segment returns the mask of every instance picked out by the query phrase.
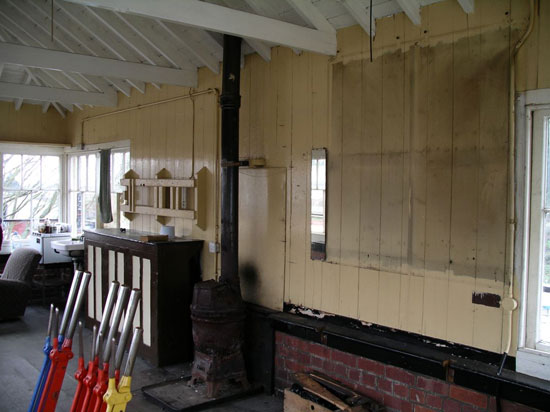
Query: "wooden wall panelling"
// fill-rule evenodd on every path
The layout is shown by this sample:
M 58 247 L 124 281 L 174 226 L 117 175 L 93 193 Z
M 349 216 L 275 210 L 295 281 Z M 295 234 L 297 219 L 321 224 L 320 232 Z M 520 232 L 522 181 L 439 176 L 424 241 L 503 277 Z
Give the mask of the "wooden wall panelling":
M 323 56 L 318 54 L 310 54 L 311 65 L 310 78 L 312 97 L 312 148 L 328 148 L 328 129 L 330 115 L 329 106 L 329 66 L 327 56 Z M 321 307 L 323 294 L 323 262 L 318 260 L 311 260 L 308 248 L 310 240 L 311 232 L 309 227 L 308 236 L 306 240 L 306 302 L 306 306 L 313 307 Z M 307 219 L 310 215 L 311 205 L 311 196 L 308 196 Z
M 539 13 L 540 19 L 539 23 L 538 52 L 538 63 L 537 84 L 537 88 L 550 88 L 550 72 L 549 68 L 550 64 L 550 47 L 548 47 L 550 39 L 550 4 L 546 1 L 539 1 Z
M 478 29 L 470 29 L 470 37 L 458 39 L 453 45 L 453 161 L 451 223 L 451 263 L 449 306 L 447 324 L 447 336 L 450 340 L 469 345 L 473 344 L 473 314 L 474 308 L 471 302 L 471 297 L 474 287 L 474 283 L 477 253 L 477 231 L 479 166 L 479 94 L 480 50 L 480 37 Z M 453 19 L 454 31 L 468 29 L 466 16 L 455 14 Z
M 426 221 L 425 272 L 423 316 L 423 333 L 428 335 L 445 339 L 447 335 L 447 321 L 449 288 L 450 236 L 452 176 L 453 84 L 453 46 L 449 44 L 440 44 L 434 39 L 428 51 L 427 71 L 430 82 L 428 101 L 428 119 L 426 181 Z M 444 28 L 440 25 L 445 21 L 445 8 L 430 8 L 429 21 L 429 30 L 436 33 Z
M 340 283 L 340 244 L 341 222 L 341 202 L 342 150 L 343 106 L 343 74 L 344 68 L 342 63 L 336 63 L 331 66 L 332 75 L 331 104 L 331 131 L 328 142 L 327 167 L 327 221 L 326 225 L 327 239 L 327 261 L 323 263 L 322 274 L 322 309 L 329 312 L 338 313 L 339 309 Z
M 360 209 L 359 262 L 359 288 L 358 315 L 360 319 L 371 322 L 378 322 L 378 298 L 380 259 L 381 188 L 382 130 L 382 78 L 383 60 L 380 56 L 371 61 L 367 59 L 363 59 L 362 72 L 362 89 L 361 94 L 362 100 L 361 155 L 360 183 Z M 363 36 L 363 50 L 368 50 L 368 36 Z
M 95 280 L 94 284 L 95 298 L 95 310 L 96 320 L 100 321 L 102 317 L 103 305 L 102 274 L 102 251 L 100 247 L 95 247 L 93 255 L 94 257 L 94 274 Z
M 88 289 L 87 304 L 87 312 L 90 317 L 94 317 L 95 313 L 95 298 L 94 300 L 95 295 L 94 286 L 95 282 L 94 259 L 94 250 L 93 246 L 87 246 L 87 270 L 91 273 L 92 277 L 91 277 Z
M 243 297 L 246 301 L 278 310 L 282 310 L 283 300 L 285 257 L 285 245 L 286 181 L 287 168 L 267 168 L 263 169 L 241 169 L 240 173 L 239 220 L 239 260 Z
M 382 134 L 382 166 L 381 173 L 382 177 L 381 192 L 381 233 L 380 250 L 381 272 L 379 280 L 378 320 L 383 324 L 393 327 L 398 327 L 399 317 L 400 291 L 402 240 L 403 177 L 404 147 L 403 129 L 404 57 L 401 50 L 383 55 L 383 98 L 382 107 L 383 113 Z
M 475 291 L 498 294 L 503 297 L 504 287 L 505 258 L 507 223 L 507 205 L 508 107 L 500 103 L 508 99 L 508 71 L 501 68 L 509 66 L 509 31 L 504 29 L 481 34 L 481 51 L 483 71 L 480 75 L 480 113 L 479 172 L 477 238 L 477 250 Z M 474 305 L 474 330 L 473 341 L 475 346 L 494 351 L 501 351 L 503 319 L 503 311 L 499 308 Z M 485 15 L 481 14 L 484 21 Z
M 292 124 L 291 172 L 290 177 L 291 181 L 290 240 L 290 288 L 289 292 L 290 302 L 303 305 L 305 294 L 305 287 L 306 255 L 309 260 L 309 252 L 306 248 L 306 240 L 309 249 L 307 204 L 309 195 L 309 164 L 311 156 L 311 129 L 312 125 L 311 104 L 311 85 L 309 81 L 310 61 L 310 53 L 305 53 L 299 56 L 294 55 L 292 59 L 293 75 L 292 105 L 293 111 Z
M 342 154 L 341 201 L 341 210 L 346 212 L 341 214 L 341 231 L 340 235 L 341 243 L 340 303 L 339 307 L 341 313 L 353 318 L 357 317 L 358 303 L 359 230 L 360 226 L 361 152 L 361 129 L 362 123 L 361 118 L 362 108 L 361 104 L 362 80 L 362 60 L 356 60 L 344 65 L 343 80 L 343 101 Z

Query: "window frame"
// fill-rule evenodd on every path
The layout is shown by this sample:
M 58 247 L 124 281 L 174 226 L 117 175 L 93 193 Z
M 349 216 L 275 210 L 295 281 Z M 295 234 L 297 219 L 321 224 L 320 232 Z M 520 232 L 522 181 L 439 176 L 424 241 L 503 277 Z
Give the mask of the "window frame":
M 63 145 L 51 144 L 39 144 L 17 143 L 0 142 L 0 209 L 3 216 L 4 193 L 3 158 L 4 155 L 11 155 L 50 156 L 59 156 L 59 188 L 56 190 L 60 193 L 59 206 L 59 221 L 63 221 L 65 216 L 64 186 L 65 166 L 64 150 L 67 146 Z M 30 190 L 20 189 L 20 191 L 27 192 L 32 192 L 35 190 Z M 14 219 L 17 220 L 26 221 L 27 219 Z M 28 219 L 32 223 L 32 218 Z
M 78 156 L 95 154 L 97 163 L 96 164 L 95 189 L 94 192 L 97 197 L 99 190 L 99 152 L 103 149 L 111 149 L 111 171 L 113 166 L 113 155 L 118 152 L 127 152 L 129 161 L 131 161 L 131 149 L 129 140 L 123 140 L 110 143 L 87 145 L 83 148 L 71 148 L 66 150 L 66 159 L 65 163 L 66 167 L 65 186 L 65 207 L 66 213 L 63 218 L 72 225 L 70 213 L 70 203 L 71 193 L 77 192 L 88 193 L 91 191 L 71 190 L 70 183 L 71 174 L 70 163 L 72 157 Z M 112 205 L 113 211 L 113 223 L 120 228 L 121 220 L 121 216 L 120 205 Z M 96 228 L 102 228 L 103 226 L 99 219 L 99 211 L 96 204 Z M 113 191 L 113 182 L 111 179 L 111 194 L 117 193 Z M 72 228 L 72 234 L 78 234 L 76 228 Z M 117 196 L 119 203 L 122 196 Z M 80 189 L 78 181 L 77 188 Z M 87 174 L 86 180 L 89 180 Z
M 516 355 L 516 368 L 518 372 L 544 379 L 550 380 L 550 347 L 538 342 L 538 336 L 540 316 L 540 296 L 544 278 L 541 271 L 542 257 L 542 247 L 544 243 L 544 234 L 543 227 L 545 214 L 550 213 L 545 211 L 543 202 L 544 188 L 548 174 L 546 157 L 550 156 L 548 140 L 550 136 L 546 135 L 541 123 L 542 141 L 536 139 L 537 133 L 535 119 L 538 115 L 550 116 L 550 89 L 541 89 L 519 93 L 516 102 L 516 185 L 517 223 L 515 257 L 516 255 L 515 272 L 520 274 L 519 283 L 521 293 L 518 324 L 518 349 Z

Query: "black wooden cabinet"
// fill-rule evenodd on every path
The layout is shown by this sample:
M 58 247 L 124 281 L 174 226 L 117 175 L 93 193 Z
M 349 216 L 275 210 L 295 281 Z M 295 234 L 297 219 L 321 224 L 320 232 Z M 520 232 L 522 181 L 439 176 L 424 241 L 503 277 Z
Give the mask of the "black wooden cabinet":
M 129 230 L 123 233 L 118 229 L 98 229 L 84 232 L 85 246 L 85 268 L 93 274 L 88 291 L 87 314 L 87 327 L 99 323 L 111 280 L 117 280 L 122 284 L 142 290 L 142 300 L 135 317 L 134 325 L 143 327 L 143 341 L 138 355 L 148 360 L 156 367 L 193 359 L 190 312 L 193 284 L 201 278 L 200 255 L 203 241 L 179 238 L 164 242 L 144 242 L 139 240 L 141 235 L 151 234 Z

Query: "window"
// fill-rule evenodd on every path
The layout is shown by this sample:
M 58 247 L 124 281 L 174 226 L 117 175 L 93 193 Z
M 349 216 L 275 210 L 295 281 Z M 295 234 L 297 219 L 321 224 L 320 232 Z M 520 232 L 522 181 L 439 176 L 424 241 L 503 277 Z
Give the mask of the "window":
M 543 103 L 550 103 L 550 89 L 525 92 L 519 100 L 523 100 L 524 107 L 518 110 L 518 125 L 518 130 L 526 130 L 528 136 L 518 136 L 519 151 L 524 150 L 525 160 L 518 158 L 519 170 L 524 169 L 520 166 L 525 163 L 525 188 L 523 213 L 524 217 L 523 222 L 525 235 L 522 243 L 525 253 L 523 257 L 525 270 L 523 271 L 519 342 L 516 358 L 516 371 L 541 378 L 550 380 L 550 297 L 550 105 Z M 521 195 L 522 188 L 520 186 L 517 192 Z M 526 147 L 522 149 L 522 142 L 526 142 Z
M 1 156 L 2 168 L 2 217 L 4 221 L 4 235 L 6 239 L 26 238 L 30 235 L 33 226 L 47 219 L 53 222 L 59 221 L 61 216 L 61 167 L 61 156 L 54 155 L 8 154 L 4 152 Z
M 98 222 L 98 213 L 97 198 L 99 190 L 99 152 L 94 152 L 71 154 L 68 159 L 69 178 L 68 183 L 68 202 L 69 220 L 74 234 L 81 234 L 84 230 L 97 228 Z M 113 222 L 104 225 L 104 227 L 128 227 L 128 222 L 120 212 L 120 194 L 124 189 L 118 184 L 123 174 L 129 169 L 130 155 L 128 149 L 114 149 L 111 153 L 111 202 L 113 214 Z

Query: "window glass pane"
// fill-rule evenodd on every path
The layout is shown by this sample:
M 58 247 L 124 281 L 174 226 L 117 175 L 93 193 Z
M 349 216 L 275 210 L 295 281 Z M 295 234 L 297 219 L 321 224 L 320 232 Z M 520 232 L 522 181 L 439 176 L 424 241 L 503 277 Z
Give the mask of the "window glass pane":
M 33 218 L 54 220 L 58 221 L 60 217 L 59 208 L 59 203 L 60 195 L 59 191 L 37 191 L 33 193 Z
M 112 162 L 111 166 L 112 184 L 111 191 L 116 192 L 121 192 L 124 190 L 120 184 L 120 180 L 124 172 L 124 153 L 119 152 L 113 154 L 112 158 Z
M 316 159 L 312 159 L 311 174 L 311 189 L 313 190 L 318 189 L 317 180 L 317 170 L 318 160 Z
M 71 192 L 69 198 L 70 222 L 71 226 L 71 230 L 73 234 L 77 234 L 82 232 L 82 209 L 83 211 L 82 197 L 83 197 L 81 192 Z
M 3 215 L 4 219 L 31 219 L 31 207 L 32 197 L 31 192 L 19 191 L 3 191 Z
M 94 192 L 96 191 L 96 167 L 97 159 L 96 154 L 93 154 L 88 156 L 88 186 L 87 191 Z
M 3 157 L 3 189 L 21 189 L 21 155 L 14 155 L 5 154 Z
M 42 189 L 58 190 L 60 187 L 60 158 L 57 156 L 42 156 Z
M 4 239 L 13 239 L 13 240 L 26 238 L 30 235 L 31 231 L 31 225 L 30 221 L 26 220 L 13 220 L 11 221 L 4 221 L 3 224 L 4 229 L 3 230 L 3 235 Z
M 544 221 L 544 239 L 543 260 L 544 264 L 543 277 L 541 287 L 541 299 L 539 331 L 539 340 L 540 340 L 550 343 L 550 214 L 546 214 Z
M 23 155 L 22 159 L 23 161 L 23 169 L 22 188 L 26 190 L 36 190 L 40 188 L 40 179 L 41 175 L 40 162 L 40 156 L 35 156 Z
M 325 190 L 326 188 L 326 181 L 325 183 L 326 177 L 326 159 L 319 159 L 318 162 L 318 189 Z
M 72 156 L 68 159 L 70 159 L 69 166 L 69 190 L 74 191 L 78 190 L 78 157 L 76 156 Z
M 78 165 L 79 182 L 79 186 L 78 189 L 84 192 L 87 188 L 87 183 L 86 185 L 87 178 L 86 155 L 81 155 L 83 156 L 79 156 Z
M 84 212 L 84 225 L 83 230 L 88 229 L 95 229 L 96 225 L 96 197 L 95 193 L 86 192 L 84 195 L 84 206 L 83 204 Z

